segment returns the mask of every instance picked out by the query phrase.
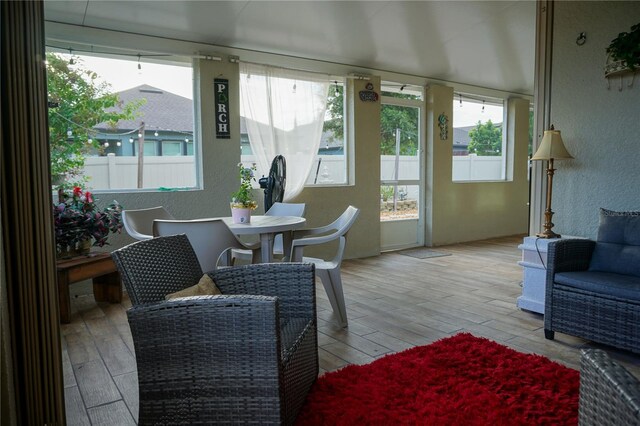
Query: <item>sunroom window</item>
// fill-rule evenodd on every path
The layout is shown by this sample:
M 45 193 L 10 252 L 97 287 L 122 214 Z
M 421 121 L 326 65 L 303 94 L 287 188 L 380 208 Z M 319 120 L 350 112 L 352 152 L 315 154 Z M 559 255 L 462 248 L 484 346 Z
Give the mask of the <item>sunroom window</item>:
M 506 163 L 505 136 L 503 129 L 504 117 L 504 100 L 461 93 L 456 93 L 454 97 L 453 108 L 453 181 L 496 181 L 505 180 Z
M 196 160 L 193 147 L 194 135 L 193 69 L 191 59 L 109 53 L 50 50 L 47 54 L 49 116 L 52 171 L 52 181 L 57 184 L 78 184 L 95 190 L 116 191 L 120 190 L 197 187 Z
M 255 113 L 264 107 L 269 102 L 278 105 L 286 101 L 289 109 L 293 104 L 293 97 L 302 95 L 301 90 L 305 80 L 305 74 L 293 77 L 294 70 L 279 70 L 283 74 L 278 77 L 271 76 L 271 71 L 265 71 L 276 83 L 271 84 L 272 91 L 260 90 L 259 83 L 266 77 L 260 74 L 261 70 L 251 73 L 241 71 L 240 79 L 241 93 L 251 91 L 251 105 L 242 104 L 240 111 L 241 147 L 241 160 L 245 164 L 257 163 L 259 176 L 268 174 L 268 167 L 261 165 L 251 144 L 262 143 L 273 144 L 283 147 L 283 142 L 290 139 L 289 134 L 295 133 L 292 122 L 301 127 L 307 126 L 302 122 L 291 117 L 279 117 L 270 124 L 266 121 L 256 126 L 255 122 L 261 118 L 254 118 L 253 123 L 254 129 L 273 126 L 273 134 L 278 136 L 274 139 L 262 136 L 260 141 L 251 141 L 248 126 L 248 109 Z M 304 186 L 323 185 L 341 185 L 347 183 L 347 151 L 345 142 L 344 97 L 344 77 L 326 77 L 329 89 L 325 91 L 326 108 L 318 148 L 312 153 L 311 166 L 304 182 Z M 292 162 L 302 160 L 300 149 L 293 155 L 290 147 L 285 149 L 290 153 L 277 151 L 287 159 L 287 173 L 291 172 Z M 314 109 L 309 104 L 318 102 L 315 94 L 296 100 L 298 109 Z M 317 141 L 297 140 L 299 144 L 316 143 Z M 287 187 L 291 183 L 287 175 Z M 278 111 L 287 109 L 277 107 Z

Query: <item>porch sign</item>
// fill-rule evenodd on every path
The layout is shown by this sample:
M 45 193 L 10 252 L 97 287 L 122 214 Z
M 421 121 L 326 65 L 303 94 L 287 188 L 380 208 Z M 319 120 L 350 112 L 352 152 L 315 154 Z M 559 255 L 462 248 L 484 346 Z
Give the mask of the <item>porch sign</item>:
M 221 139 L 230 139 L 229 114 L 229 92 L 228 79 L 214 79 L 215 100 L 216 122 L 216 138 Z

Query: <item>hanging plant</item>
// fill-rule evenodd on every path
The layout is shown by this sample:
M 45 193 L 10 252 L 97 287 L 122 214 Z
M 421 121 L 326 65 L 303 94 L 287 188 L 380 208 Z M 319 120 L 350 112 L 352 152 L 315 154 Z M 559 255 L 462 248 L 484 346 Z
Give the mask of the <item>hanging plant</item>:
M 621 32 L 616 38 L 612 40 L 609 46 L 606 50 L 613 61 L 622 61 L 626 63 L 626 67 L 635 72 L 636 67 L 640 67 L 640 23 L 639 23 L 632 26 L 630 32 Z

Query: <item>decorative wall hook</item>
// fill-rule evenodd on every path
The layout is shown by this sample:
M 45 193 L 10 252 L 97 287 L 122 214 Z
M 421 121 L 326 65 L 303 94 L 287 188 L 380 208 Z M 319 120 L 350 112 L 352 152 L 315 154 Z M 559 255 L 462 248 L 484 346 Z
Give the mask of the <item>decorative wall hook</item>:
M 585 44 L 586 42 L 586 34 L 585 32 L 581 32 L 577 38 L 576 40 L 576 44 L 579 46 L 581 46 Z
M 443 112 L 438 118 L 438 125 L 440 129 L 440 139 L 443 140 L 447 140 L 448 138 L 448 124 L 449 120 L 445 113 Z

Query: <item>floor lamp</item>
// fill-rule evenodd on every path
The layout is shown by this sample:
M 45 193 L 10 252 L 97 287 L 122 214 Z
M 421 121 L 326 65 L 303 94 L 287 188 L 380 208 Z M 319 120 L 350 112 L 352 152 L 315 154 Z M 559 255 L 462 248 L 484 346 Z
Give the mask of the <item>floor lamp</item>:
M 553 211 L 551 210 L 552 190 L 552 186 L 554 171 L 554 160 L 569 159 L 573 158 L 566 149 L 561 138 L 561 132 L 554 129 L 553 124 L 550 130 L 545 130 L 541 143 L 531 160 L 548 160 L 547 171 L 547 187 L 545 217 L 544 231 L 536 235 L 540 238 L 560 238 L 561 236 L 552 231 L 554 225 L 552 222 Z

